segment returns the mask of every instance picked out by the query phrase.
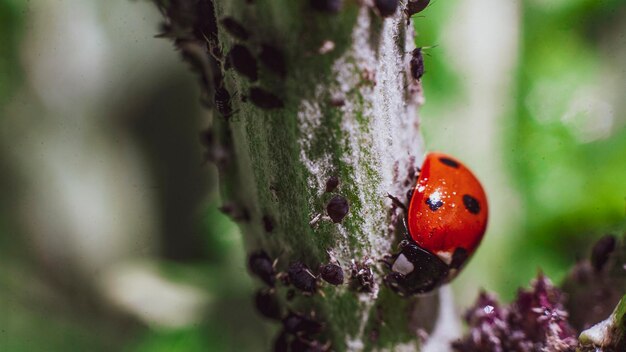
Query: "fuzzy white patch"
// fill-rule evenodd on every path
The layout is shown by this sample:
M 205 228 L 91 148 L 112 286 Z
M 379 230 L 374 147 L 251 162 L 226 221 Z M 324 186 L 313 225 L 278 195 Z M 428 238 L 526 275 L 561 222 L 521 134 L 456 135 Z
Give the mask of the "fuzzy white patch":
M 349 184 L 362 185 L 353 189 L 359 202 L 350 208 L 351 215 L 358 219 L 356 235 L 370 258 L 379 259 L 391 251 L 392 237 L 385 235 L 388 227 L 387 210 L 392 205 L 386 194 L 402 194 L 406 191 L 403 184 L 412 163 L 422 158 L 423 148 L 419 135 L 416 108 L 421 101 L 415 95 L 408 98 L 405 87 L 408 59 L 404 53 L 409 52 L 414 48 L 412 32 L 409 28 L 404 49 L 397 46 L 398 38 L 406 27 L 404 16 L 400 11 L 392 18 L 384 19 L 377 48 L 371 45 L 371 13 L 367 6 L 361 6 L 352 35 L 352 47 L 332 65 L 332 70 L 336 81 L 329 86 L 318 86 L 312 100 L 302 100 L 298 114 L 300 132 L 301 161 L 309 172 L 308 186 L 319 191 L 312 193 L 311 206 L 317 204 L 330 170 L 339 165 L 330 165 L 330 154 L 312 159 L 309 152 L 316 131 L 320 126 L 322 116 L 319 103 L 326 94 L 334 98 L 346 100 L 340 108 L 342 116 L 339 144 L 347 151 L 342 155 L 341 163 L 353 170 Z M 363 349 L 364 330 L 377 297 L 378 287 L 374 287 L 374 294 L 359 294 L 362 315 L 359 332 L 354 336 L 346 336 L 348 351 L 359 351 Z M 339 262 L 348 263 L 358 254 L 348 247 L 349 234 L 344 226 L 340 224 L 336 227 L 341 235 L 333 252 Z M 375 272 L 384 272 L 376 261 L 378 268 Z M 416 350 L 412 343 L 406 350 Z
M 407 275 L 414 271 L 414 265 L 408 260 L 404 254 L 400 254 L 396 260 L 395 261 L 392 267 L 392 270 L 406 276 Z
M 436 254 L 442 261 L 448 265 L 450 265 L 452 261 L 453 253 L 451 252 L 443 251 L 440 251 L 436 252 Z

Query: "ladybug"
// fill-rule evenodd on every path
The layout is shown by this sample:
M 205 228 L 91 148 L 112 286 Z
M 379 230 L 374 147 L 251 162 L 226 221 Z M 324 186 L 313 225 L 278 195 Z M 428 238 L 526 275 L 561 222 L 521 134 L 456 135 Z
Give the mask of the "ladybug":
M 411 196 L 406 218 L 406 225 L 408 233 L 407 239 L 400 243 L 400 253 L 392 257 L 391 272 L 385 279 L 388 285 L 398 293 L 404 295 L 429 292 L 454 278 L 479 245 L 485 232 L 488 218 L 488 206 L 486 196 L 482 186 L 472 172 L 462 163 L 451 156 L 441 153 L 429 153 L 426 157 Z

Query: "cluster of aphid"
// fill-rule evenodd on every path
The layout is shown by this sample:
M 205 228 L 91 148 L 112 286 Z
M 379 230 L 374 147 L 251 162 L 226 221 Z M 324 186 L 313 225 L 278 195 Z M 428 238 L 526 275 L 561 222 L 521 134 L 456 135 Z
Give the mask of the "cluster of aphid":
M 267 43 L 261 44 L 256 55 L 244 43 L 249 42 L 251 36 L 249 31 L 239 22 L 231 17 L 224 17 L 219 21 L 222 26 L 238 43 L 233 45 L 223 61 L 221 55 L 213 55 L 220 67 L 226 70 L 232 68 L 253 83 L 258 81 L 258 66 L 257 59 L 271 72 L 282 78 L 286 77 L 287 67 L 283 53 L 276 47 Z M 248 95 L 241 95 L 242 102 L 249 101 L 257 107 L 266 110 L 282 108 L 284 104 L 281 98 L 259 86 L 254 86 L 249 89 Z M 215 108 L 225 117 L 229 117 L 235 112 L 232 107 L 232 95 L 225 86 L 221 72 L 214 77 L 215 92 L 214 97 Z M 399 6 L 399 0 L 374 0 L 374 10 L 384 18 L 395 14 Z M 422 49 L 417 47 L 412 53 L 410 73 L 415 80 L 419 80 L 424 72 Z M 311 0 L 311 6 L 315 9 L 327 12 L 338 12 L 342 6 L 342 0 Z M 428 6 L 430 0 L 412 0 L 407 3 L 404 11 L 408 19 L 413 15 L 422 11 Z M 220 50 L 211 50 L 211 52 L 220 52 Z
M 255 295 L 255 306 L 261 315 L 271 320 L 281 322 L 282 328 L 275 341 L 274 351 L 330 351 L 330 342 L 321 340 L 324 332 L 324 324 L 314 312 L 307 314 L 283 309 L 278 296 L 279 284 L 287 289 L 284 300 L 292 301 L 296 294 L 296 290 L 302 294 L 308 296 L 318 293 L 321 279 L 331 285 L 340 285 L 344 283 L 344 276 L 343 269 L 335 261 L 319 266 L 319 274 L 314 274 L 312 270 L 304 263 L 297 261 L 290 264 L 285 272 L 277 271 L 277 260 L 272 260 L 266 252 L 261 250 L 251 253 L 248 258 L 248 267 L 251 273 L 264 282 L 267 287 L 258 291 Z
M 250 32 L 240 23 L 232 17 L 225 17 L 220 20 L 221 25 L 226 31 L 237 43 L 232 46 L 223 61 L 219 58 L 216 58 L 224 70 L 233 69 L 252 83 L 256 83 L 259 78 L 259 62 L 271 72 L 281 78 L 285 78 L 287 71 L 286 62 L 282 51 L 270 44 L 266 43 L 255 45 L 250 42 Z M 284 104 L 281 98 L 257 85 L 250 87 L 247 95 L 240 96 L 243 102 L 249 101 L 258 108 L 268 110 L 282 108 Z M 215 105 L 218 111 L 225 117 L 230 117 L 234 112 L 232 108 L 231 96 L 226 89 L 222 80 L 215 92 Z M 248 45 L 258 46 L 254 52 L 249 49 Z

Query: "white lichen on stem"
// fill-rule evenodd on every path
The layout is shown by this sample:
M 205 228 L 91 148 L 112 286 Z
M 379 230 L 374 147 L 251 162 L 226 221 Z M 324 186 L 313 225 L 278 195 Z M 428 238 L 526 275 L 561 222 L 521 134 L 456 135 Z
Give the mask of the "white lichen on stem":
M 408 54 L 414 49 L 413 36 L 407 34 L 403 49 L 397 44 L 405 31 L 413 32 L 405 23 L 406 19 L 399 13 L 394 17 L 384 20 L 376 48 L 371 46 L 373 34 L 371 12 L 367 7 L 361 7 L 352 34 L 352 46 L 331 66 L 335 81 L 327 87 L 321 85 L 317 87 L 315 97 L 301 101 L 298 115 L 300 126 L 300 160 L 307 169 L 309 186 L 322 191 L 330 170 L 337 169 L 339 165 L 331 165 L 331 154 L 336 151 L 328 150 L 322 156 L 310 157 L 311 140 L 316 135 L 315 130 L 321 127 L 322 112 L 319 105 L 325 89 L 330 90 L 330 96 L 342 98 L 340 131 L 337 135 L 342 139 L 339 144 L 346 147 L 340 162 L 353 170 L 351 183 L 355 184 L 360 207 L 351 210 L 360 221 L 356 224 L 358 237 L 363 249 L 363 254 L 370 258 L 380 259 L 393 250 L 394 237 L 387 234 L 389 220 L 387 214 L 392 202 L 385 196 L 389 193 L 402 197 L 406 191 L 404 181 L 417 160 L 422 157 L 423 149 L 419 132 L 416 110 L 418 102 L 422 100 L 418 92 L 406 92 L 408 86 L 415 84 L 407 73 Z M 361 350 L 366 344 L 362 341 L 364 329 L 377 296 L 378 286 L 369 293 L 359 294 L 362 310 L 358 336 L 346 336 L 348 349 L 356 351 Z M 338 224 L 340 235 L 333 250 L 340 263 L 349 263 L 357 253 L 348 243 L 347 230 L 342 224 Z M 379 262 L 374 262 L 378 273 L 385 272 Z M 318 197 L 320 192 L 311 192 L 311 197 Z M 317 199 L 310 199 L 309 204 L 314 204 Z

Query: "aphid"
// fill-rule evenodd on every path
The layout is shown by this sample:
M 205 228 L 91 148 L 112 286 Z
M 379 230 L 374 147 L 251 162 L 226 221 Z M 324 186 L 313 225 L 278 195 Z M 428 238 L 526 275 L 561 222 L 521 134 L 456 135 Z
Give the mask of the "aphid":
M 258 277 L 270 287 L 274 287 L 276 276 L 273 262 L 265 251 L 260 250 L 250 254 L 248 260 L 248 267 L 251 272 Z
M 249 33 L 244 26 L 239 23 L 238 21 L 231 17 L 223 17 L 220 22 L 226 31 L 234 37 L 243 41 L 246 41 L 249 37 Z
M 274 226 L 274 222 L 271 216 L 267 215 L 264 215 L 262 219 L 264 230 L 268 233 L 269 233 L 273 232 Z
M 395 14 L 399 5 L 399 0 L 375 0 L 374 3 L 377 10 L 381 17 L 387 17 L 391 16 Z
M 330 263 L 329 264 L 323 265 L 320 269 L 320 274 L 323 280 L 333 285 L 339 285 L 343 284 L 344 280 L 344 276 L 343 269 L 339 265 Z
M 275 109 L 284 107 L 282 100 L 273 94 L 261 88 L 257 87 L 251 87 L 249 93 L 249 100 L 256 106 L 262 109 Z
M 340 107 L 344 106 L 346 102 L 344 98 L 340 96 L 335 96 L 330 98 L 330 105 L 334 107 Z
M 412 51 L 410 63 L 410 69 L 411 75 L 414 80 L 420 80 L 424 73 L 424 62 L 422 52 L 422 48 L 417 48 Z
M 287 333 L 294 334 L 306 335 L 307 336 L 314 335 L 322 331 L 323 327 L 323 324 L 311 317 L 308 317 L 302 314 L 297 313 L 293 312 L 289 312 L 289 314 L 282 320 L 284 329 Z
M 601 271 L 604 267 L 608 261 L 616 246 L 616 240 L 614 236 L 608 235 L 598 240 L 595 244 L 592 249 L 591 257 L 591 261 L 592 265 L 596 271 Z
M 241 45 L 234 45 L 231 49 L 228 55 L 229 61 L 232 66 L 236 71 L 245 76 L 249 79 L 254 82 L 258 79 L 258 69 L 256 60 L 251 53 L 245 46 Z
M 326 352 L 330 351 L 330 346 L 331 348 L 330 342 L 323 343 L 317 340 L 309 340 L 302 337 L 296 337 L 291 344 L 291 351 L 306 352 Z
M 261 44 L 261 51 L 259 55 L 259 58 L 262 64 L 275 73 L 281 77 L 285 77 L 287 72 L 287 67 L 284 55 L 280 50 L 273 46 L 268 44 Z
M 311 6 L 315 9 L 319 11 L 327 12 L 331 13 L 335 13 L 340 11 L 342 7 L 342 0 L 310 0 Z
M 392 272 L 385 278 L 385 282 L 398 293 L 405 295 L 428 292 L 455 277 L 468 259 L 474 252 L 481 241 L 487 225 L 488 213 L 487 199 L 482 186 L 470 170 L 459 161 L 448 155 L 440 153 L 430 153 L 426 157 L 409 204 L 407 217 L 409 238 L 401 243 L 400 252 L 394 256 L 390 264 Z
M 291 284 L 300 290 L 308 293 L 312 293 L 316 292 L 317 288 L 317 278 L 304 263 L 300 262 L 295 262 L 290 265 L 288 271 L 288 276 Z
M 249 212 L 247 208 L 243 206 L 238 206 L 232 202 L 227 202 L 222 205 L 219 210 L 226 215 L 230 216 L 233 220 L 246 222 L 250 221 L 250 216 Z
M 294 289 L 289 289 L 286 294 L 286 300 L 288 301 L 292 301 L 295 297 L 296 292 L 295 291 Z
M 219 86 L 215 91 L 214 98 L 215 106 L 217 110 L 224 118 L 228 118 L 234 114 L 232 107 L 231 100 L 231 96 L 227 89 L 223 86 Z
M 278 335 L 275 340 L 274 342 L 273 349 L 274 352 L 288 352 L 289 350 L 289 335 L 283 329 Z
M 339 178 L 336 176 L 332 176 L 327 179 L 325 187 L 325 192 L 328 193 L 333 192 L 337 187 L 339 183 Z
M 429 5 L 430 1 L 431 0 L 409 0 L 406 7 L 405 12 L 407 16 L 408 17 L 409 17 L 422 11 Z
M 349 205 L 347 200 L 345 197 L 337 195 L 332 198 L 329 202 L 326 207 L 327 213 L 334 223 L 340 223 L 349 212 Z
M 363 292 L 371 292 L 375 286 L 373 273 L 370 267 L 374 262 L 370 259 L 365 259 L 364 261 L 358 261 L 352 260 L 351 267 L 351 272 L 352 284 L 358 291 Z
M 256 309 L 263 316 L 269 319 L 276 320 L 281 320 L 281 310 L 280 305 L 277 299 L 274 289 L 263 289 L 256 292 L 254 300 Z

